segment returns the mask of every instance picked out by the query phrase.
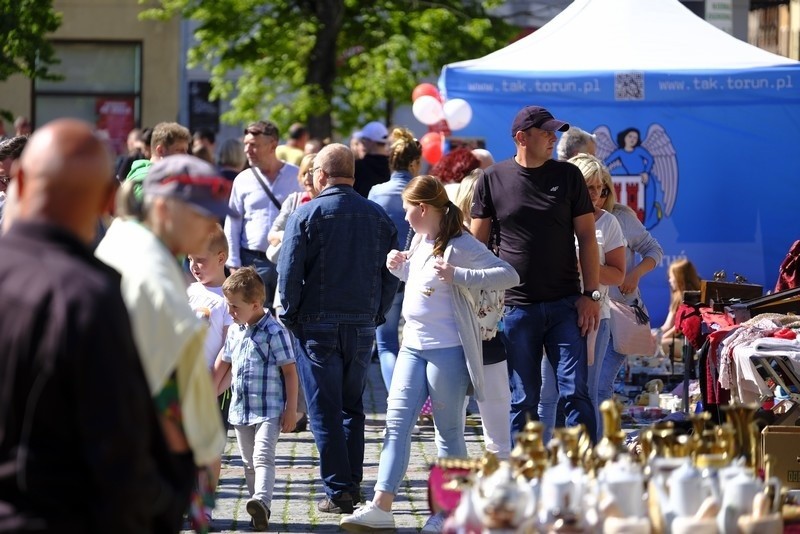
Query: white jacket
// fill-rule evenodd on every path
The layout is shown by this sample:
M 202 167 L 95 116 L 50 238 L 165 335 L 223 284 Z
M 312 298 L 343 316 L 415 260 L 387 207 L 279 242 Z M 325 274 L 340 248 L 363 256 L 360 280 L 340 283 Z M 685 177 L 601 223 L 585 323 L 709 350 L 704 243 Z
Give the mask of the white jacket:
M 483 372 L 482 341 L 476 312 L 473 303 L 479 301 L 479 294 L 481 289 L 505 290 L 519 284 L 519 276 L 512 266 L 494 255 L 490 250 L 471 235 L 465 232 L 461 236 L 451 239 L 446 248 L 443 259 L 454 267 L 453 285 L 459 290 L 452 292 L 454 314 L 474 394 L 477 400 L 484 400 L 484 381 Z M 397 269 L 390 272 L 405 282 L 409 275 L 409 262 L 407 260 Z M 409 258 L 416 249 L 423 236 L 416 234 L 409 248 Z M 467 292 L 471 293 L 472 299 L 468 299 Z

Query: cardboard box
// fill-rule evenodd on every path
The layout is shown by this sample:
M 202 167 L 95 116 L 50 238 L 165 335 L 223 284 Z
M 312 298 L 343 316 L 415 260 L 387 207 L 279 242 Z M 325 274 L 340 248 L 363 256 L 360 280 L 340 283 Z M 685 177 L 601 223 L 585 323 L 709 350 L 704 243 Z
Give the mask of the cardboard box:
M 772 461 L 772 474 L 781 480 L 783 487 L 794 489 L 800 488 L 800 427 L 794 426 L 777 426 L 773 425 L 763 428 L 761 439 L 761 450 L 760 467 L 764 467 L 764 455 L 769 454 Z

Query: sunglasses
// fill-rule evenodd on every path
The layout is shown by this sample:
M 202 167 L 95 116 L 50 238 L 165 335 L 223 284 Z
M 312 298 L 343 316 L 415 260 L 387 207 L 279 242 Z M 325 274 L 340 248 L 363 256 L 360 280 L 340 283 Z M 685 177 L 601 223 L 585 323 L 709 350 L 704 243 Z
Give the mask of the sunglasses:
M 0 183 L 7 185 L 10 183 L 12 177 L 4 175 L 0 175 Z
M 243 131 L 246 136 L 248 134 L 253 135 L 264 135 L 264 131 L 260 129 L 254 128 L 247 128 Z
M 606 187 L 601 190 L 600 195 L 601 198 L 605 198 L 609 196 L 610 194 L 610 189 Z

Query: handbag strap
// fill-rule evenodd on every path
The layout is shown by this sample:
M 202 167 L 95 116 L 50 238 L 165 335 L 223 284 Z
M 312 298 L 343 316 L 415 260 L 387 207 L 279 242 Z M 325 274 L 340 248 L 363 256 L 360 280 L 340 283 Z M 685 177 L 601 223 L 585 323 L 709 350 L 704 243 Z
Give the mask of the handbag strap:
M 638 324 L 645 324 L 649 323 L 649 317 L 642 307 L 640 305 L 638 299 L 635 299 L 631 305 L 631 306 L 634 311 L 635 316 Z
M 494 255 L 499 257 L 500 243 L 500 232 L 499 223 L 495 215 L 491 217 L 491 222 L 489 240 L 487 244 L 488 248 Z
M 408 250 L 410 247 L 413 239 L 415 235 L 414 229 L 409 228 L 403 250 Z M 398 286 L 397 293 L 401 293 L 404 292 L 406 281 L 401 281 Z
M 409 228 L 403 250 L 408 250 L 410 247 L 415 234 L 414 230 L 409 227 Z
M 494 255 L 499 257 L 500 239 L 500 227 L 490 189 L 489 182 L 484 174 L 483 181 L 487 197 L 491 204 L 493 213 L 490 219 L 490 230 L 487 245 Z
M 281 207 L 281 203 L 277 199 L 268 187 L 261 177 L 259 172 L 256 171 L 255 167 L 250 167 L 251 171 L 267 195 L 280 212 Z

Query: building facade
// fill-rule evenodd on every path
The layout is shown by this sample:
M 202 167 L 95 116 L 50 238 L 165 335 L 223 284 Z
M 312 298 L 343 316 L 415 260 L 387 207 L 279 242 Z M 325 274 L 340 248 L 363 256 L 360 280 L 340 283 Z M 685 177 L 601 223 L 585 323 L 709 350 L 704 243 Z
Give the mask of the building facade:
M 123 151 L 127 134 L 133 127 L 152 126 L 158 122 L 177 120 L 180 108 L 179 89 L 181 46 L 180 21 L 141 21 L 138 16 L 142 9 L 137 0 L 55 0 L 54 9 L 62 14 L 62 25 L 51 37 L 60 63 L 51 69 L 64 78 L 59 81 L 32 81 L 19 75 L 0 83 L 0 108 L 30 118 L 35 128 L 58 117 L 77 117 L 94 124 L 118 153 Z

